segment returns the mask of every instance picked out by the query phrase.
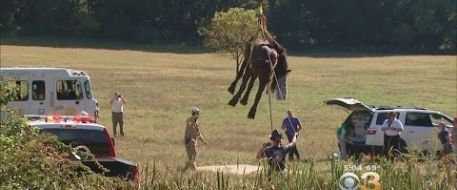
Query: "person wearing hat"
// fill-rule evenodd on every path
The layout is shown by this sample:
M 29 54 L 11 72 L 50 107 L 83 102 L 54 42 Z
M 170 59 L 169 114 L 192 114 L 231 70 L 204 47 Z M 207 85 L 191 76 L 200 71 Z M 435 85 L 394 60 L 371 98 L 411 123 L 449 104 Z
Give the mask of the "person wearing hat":
M 187 169 L 191 169 L 195 170 L 196 168 L 196 164 L 195 162 L 197 153 L 196 151 L 197 143 L 199 139 L 205 144 L 207 144 L 207 142 L 204 138 L 200 130 L 200 124 L 198 119 L 199 119 L 200 112 L 199 108 L 194 107 L 191 112 L 192 116 L 186 119 L 186 127 L 185 131 L 184 140 L 185 145 L 188 158 L 188 160 L 186 164 L 184 169 L 187 170 Z
M 400 135 L 403 130 L 403 125 L 400 120 L 399 120 L 395 117 L 397 116 L 395 112 L 392 111 L 388 113 L 388 118 L 385 120 L 381 129 L 384 133 L 384 155 L 390 157 L 390 152 L 394 150 L 399 150 L 400 146 Z
M 346 161 L 349 157 L 347 150 L 347 143 L 349 143 L 350 142 L 348 137 L 349 137 L 352 132 L 354 127 L 353 126 L 348 124 L 349 123 L 343 123 L 337 130 L 337 138 L 340 151 L 341 158 Z
M 290 151 L 295 144 L 296 140 L 296 136 L 294 136 L 291 143 L 287 144 L 281 144 L 282 140 L 282 136 L 280 132 L 277 129 L 273 130 L 270 136 L 271 143 L 269 142 L 264 143 L 261 148 L 257 154 L 257 159 L 260 159 L 266 157 L 268 163 L 270 167 L 269 173 L 270 175 L 272 171 L 274 171 L 282 173 L 285 169 L 286 166 L 285 161 L 286 154 Z

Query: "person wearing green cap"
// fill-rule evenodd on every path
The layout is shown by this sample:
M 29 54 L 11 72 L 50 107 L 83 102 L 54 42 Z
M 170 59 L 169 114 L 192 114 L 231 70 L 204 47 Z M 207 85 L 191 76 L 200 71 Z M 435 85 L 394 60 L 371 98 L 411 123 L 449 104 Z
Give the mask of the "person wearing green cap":
M 347 148 L 346 144 L 348 143 L 348 136 L 352 131 L 351 127 L 346 123 L 343 123 L 337 130 L 337 137 L 339 144 L 340 150 L 340 154 L 342 159 L 346 160 L 350 157 L 349 156 L 347 152 Z
M 200 129 L 200 124 L 199 120 L 200 116 L 200 109 L 196 107 L 194 107 L 191 112 L 192 116 L 187 119 L 186 120 L 186 126 L 184 138 L 184 142 L 188 158 L 184 170 L 186 170 L 190 169 L 194 170 L 198 167 L 196 167 L 197 145 L 198 140 L 200 140 L 206 145 L 208 144 L 206 140 L 204 138 Z

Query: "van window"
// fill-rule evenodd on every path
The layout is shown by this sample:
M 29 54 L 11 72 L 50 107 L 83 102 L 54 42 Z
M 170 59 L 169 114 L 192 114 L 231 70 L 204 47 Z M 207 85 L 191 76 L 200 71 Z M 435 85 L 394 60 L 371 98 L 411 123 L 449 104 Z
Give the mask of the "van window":
M 436 113 L 432 113 L 431 115 L 430 113 L 430 117 L 433 125 L 436 126 L 441 122 L 442 122 L 446 125 L 448 126 L 452 126 L 452 120 L 449 118 L 440 114 Z
M 91 152 L 96 155 L 99 154 L 109 154 L 110 149 L 108 148 L 110 147 L 102 130 L 80 129 L 75 129 L 69 130 L 65 128 L 45 128 L 40 132 L 48 133 L 57 136 L 58 139 L 65 144 L 69 145 L 72 144 L 73 146 L 84 145 L 88 147 Z
M 16 86 L 14 93 L 13 100 L 11 101 L 27 101 L 28 99 L 28 93 L 29 95 L 28 86 L 28 81 L 24 80 L 20 80 L 16 81 L 8 81 L 12 83 Z
M 433 125 L 430 118 L 430 114 L 428 113 L 410 112 L 409 111 L 406 115 L 406 118 L 405 125 L 417 126 L 424 127 L 433 127 Z
M 33 81 L 32 84 L 32 99 L 36 101 L 41 101 L 45 99 L 45 81 L 39 80 L 41 81 Z
M 56 92 L 57 98 L 59 100 L 81 100 L 83 97 L 81 86 L 78 80 L 57 80 L 56 87 L 57 94 Z
M 376 125 L 383 125 L 385 120 L 387 119 L 388 112 L 381 112 L 383 113 L 378 113 L 376 121 Z M 398 119 L 400 115 L 400 113 L 398 112 L 396 112 L 396 118 Z
M 84 86 L 86 94 L 86 98 L 88 99 L 92 99 L 92 95 L 90 82 L 91 81 L 87 80 L 84 82 Z

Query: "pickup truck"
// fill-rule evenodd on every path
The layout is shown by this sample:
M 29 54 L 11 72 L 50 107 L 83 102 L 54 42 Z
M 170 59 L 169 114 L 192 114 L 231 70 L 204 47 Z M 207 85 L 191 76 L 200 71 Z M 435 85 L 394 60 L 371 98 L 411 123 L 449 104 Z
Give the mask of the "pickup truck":
M 139 170 L 137 164 L 127 160 L 120 158 L 116 156 L 114 139 L 110 135 L 105 127 L 96 123 L 92 123 L 92 119 L 81 116 L 35 116 L 27 115 L 26 117 L 30 126 L 38 129 L 43 133 L 48 133 L 54 135 L 62 142 L 74 148 L 82 148 L 84 152 L 88 151 L 95 156 L 95 159 L 84 159 L 83 155 L 81 157 L 73 151 L 73 156 L 87 166 L 94 172 L 110 177 L 117 177 L 129 180 L 139 187 Z M 100 168 L 102 165 L 104 169 Z

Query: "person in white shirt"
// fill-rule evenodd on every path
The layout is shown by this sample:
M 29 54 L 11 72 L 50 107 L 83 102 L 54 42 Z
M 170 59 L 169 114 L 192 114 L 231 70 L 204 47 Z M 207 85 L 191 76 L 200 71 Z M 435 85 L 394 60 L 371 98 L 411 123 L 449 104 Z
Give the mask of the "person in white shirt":
M 392 111 L 388 113 L 388 118 L 384 121 L 383 126 L 381 129 L 384 133 L 384 155 L 389 157 L 392 158 L 390 153 L 394 150 L 399 150 L 400 146 L 399 147 L 400 139 L 400 135 L 403 130 L 403 125 L 400 120 L 399 121 L 396 117 L 396 113 Z
M 126 102 L 125 100 L 119 92 L 115 92 L 114 95 L 113 100 L 112 98 L 110 102 L 112 111 L 113 134 L 115 136 L 117 136 L 117 132 L 116 128 L 118 123 L 119 123 L 120 131 L 121 136 L 124 136 L 123 123 L 124 125 L 123 114 L 123 105 L 127 103 Z

